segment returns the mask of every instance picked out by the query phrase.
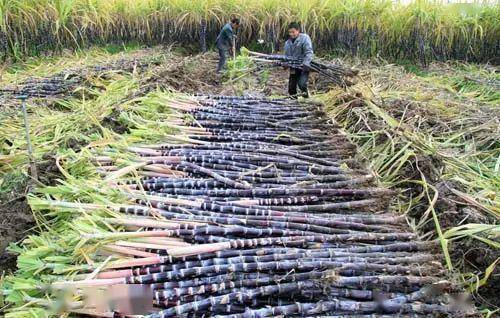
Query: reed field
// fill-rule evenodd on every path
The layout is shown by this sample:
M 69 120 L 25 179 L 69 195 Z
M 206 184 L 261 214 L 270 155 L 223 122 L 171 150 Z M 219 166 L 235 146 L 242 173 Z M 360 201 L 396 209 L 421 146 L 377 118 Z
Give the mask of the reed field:
M 333 52 L 370 57 L 380 56 L 392 60 L 411 60 L 425 64 L 432 60 L 443 60 L 456 59 L 487 62 L 498 59 L 500 28 L 498 24 L 500 17 L 500 5 L 491 2 L 461 5 L 443 5 L 429 1 L 415 1 L 408 5 L 394 4 L 389 0 L 357 0 L 341 1 L 337 0 L 289 1 L 282 0 L 226 1 L 147 0 L 143 1 L 119 0 L 1 0 L 0 5 L 0 53 L 4 59 L 16 59 L 45 52 L 84 48 L 96 44 L 123 43 L 134 42 L 147 45 L 176 43 L 194 48 L 204 50 L 213 43 L 219 28 L 233 16 L 241 16 L 243 24 L 240 32 L 239 45 L 246 46 L 256 45 L 256 39 L 266 40 L 266 50 L 280 49 L 284 41 L 287 22 L 296 20 L 301 22 L 306 32 L 312 36 L 317 48 Z
M 154 318 L 199 316 L 248 317 L 339 315 L 343 317 L 496 317 L 500 312 L 500 75 L 498 55 L 500 45 L 500 3 L 448 4 L 417 0 L 405 5 L 383 0 L 314 0 L 196 1 L 174 0 L 0 0 L 0 178 L 0 315 L 10 318 L 91 316 L 114 317 L 118 314 L 89 307 L 87 300 L 98 288 L 104 299 L 122 286 L 142 286 L 149 304 L 143 315 Z M 300 21 L 316 47 L 310 82 L 311 98 L 287 99 L 288 66 L 299 62 L 261 53 L 280 53 L 289 21 Z M 222 74 L 216 74 L 217 55 L 211 48 L 221 26 L 234 16 L 242 17 L 237 54 Z M 25 95 L 32 152 L 30 156 L 19 95 Z

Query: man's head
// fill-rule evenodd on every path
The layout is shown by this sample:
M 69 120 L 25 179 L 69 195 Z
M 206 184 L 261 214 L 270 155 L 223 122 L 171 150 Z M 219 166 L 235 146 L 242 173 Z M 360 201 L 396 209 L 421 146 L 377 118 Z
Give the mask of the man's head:
M 295 22 L 293 22 L 289 24 L 288 28 L 288 32 L 289 36 L 291 39 L 295 39 L 299 36 L 301 29 L 299 23 Z
M 238 28 L 240 24 L 240 20 L 237 18 L 231 18 L 231 20 L 230 20 L 232 28 L 234 29 Z

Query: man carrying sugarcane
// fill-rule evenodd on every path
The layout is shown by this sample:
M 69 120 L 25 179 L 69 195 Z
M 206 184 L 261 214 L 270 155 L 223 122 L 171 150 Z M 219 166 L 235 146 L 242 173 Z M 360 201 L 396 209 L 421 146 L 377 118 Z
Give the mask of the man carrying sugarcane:
M 288 29 L 289 38 L 285 43 L 285 56 L 302 60 L 302 65 L 298 68 L 290 68 L 290 72 L 288 88 L 289 95 L 293 98 L 297 99 L 297 85 L 302 93 L 301 95 L 306 98 L 309 97 L 308 88 L 308 83 L 310 64 L 313 58 L 313 50 L 311 38 L 306 34 L 301 32 L 301 28 L 298 22 L 293 22 L 289 24 Z
M 222 71 L 225 66 L 228 53 L 232 55 L 235 49 L 234 45 L 236 36 L 235 33 L 240 24 L 240 20 L 237 18 L 232 18 L 230 22 L 224 25 L 219 34 L 216 40 L 216 46 L 218 50 L 219 56 L 219 60 L 217 70 L 218 73 Z

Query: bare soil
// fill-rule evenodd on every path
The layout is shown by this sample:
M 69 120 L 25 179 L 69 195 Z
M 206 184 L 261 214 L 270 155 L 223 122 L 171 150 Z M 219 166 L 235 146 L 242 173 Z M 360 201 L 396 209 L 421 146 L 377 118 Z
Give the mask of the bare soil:
M 0 226 L 0 273 L 6 271 L 14 270 L 16 265 L 16 255 L 6 250 L 6 249 L 11 242 L 17 242 L 25 237 L 29 231 L 35 224 L 32 212 L 26 200 L 25 196 L 18 193 L 13 193 L 0 199 L 0 213 L 1 217 Z
M 26 177 L 19 175 L 13 174 L 6 177 L 0 186 L 3 191 L 0 194 L 0 272 L 15 270 L 16 260 L 16 256 L 12 253 L 6 250 L 11 242 L 16 242 L 23 239 L 27 233 L 35 224 L 32 212 L 26 200 L 27 184 L 28 183 Z
M 5 191 L 0 194 L 0 274 L 5 271 L 6 272 L 15 270 L 16 264 L 16 255 L 7 250 L 10 243 L 15 243 L 23 240 L 34 228 L 36 224 L 32 211 L 27 201 L 26 195 L 30 190 L 39 183 L 48 186 L 57 184 L 58 180 L 64 179 L 62 175 L 59 171 L 55 163 L 55 156 L 47 153 L 37 165 L 37 170 L 39 177 L 39 181 L 35 182 L 26 178 L 14 180 L 9 179 L 9 177 L 5 178 L 4 182 L 11 182 L 9 191 Z

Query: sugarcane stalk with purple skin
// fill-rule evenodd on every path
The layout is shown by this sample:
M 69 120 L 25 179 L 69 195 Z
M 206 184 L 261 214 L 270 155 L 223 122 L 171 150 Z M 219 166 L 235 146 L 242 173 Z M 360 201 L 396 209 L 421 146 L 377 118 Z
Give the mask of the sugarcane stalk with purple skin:
M 299 281 L 318 280 L 325 282 L 327 285 L 342 288 L 379 288 L 389 292 L 395 292 L 404 293 L 417 291 L 423 286 L 438 282 L 440 278 L 429 276 L 366 276 L 346 277 L 337 275 L 334 271 L 326 270 L 324 271 L 316 271 L 301 273 L 292 273 L 271 275 L 263 273 L 230 273 L 221 275 L 204 277 L 198 277 L 193 279 L 178 281 L 171 281 L 163 283 L 152 284 L 151 287 L 154 291 L 170 290 L 174 288 L 187 288 L 191 287 L 198 288 L 203 285 L 220 284 L 230 282 L 235 282 L 238 284 L 253 287 L 278 283 Z M 333 277 L 331 280 L 329 276 Z
M 330 261 L 352 263 L 362 263 L 385 264 L 391 265 L 402 264 L 410 264 L 422 262 L 430 262 L 436 258 L 432 255 L 419 255 L 412 257 L 386 257 L 388 256 L 373 258 L 365 255 L 353 256 L 324 256 L 320 253 L 313 255 L 308 255 L 305 253 L 285 254 L 261 256 L 249 256 L 217 259 L 215 258 L 202 261 L 192 261 L 181 264 L 177 263 L 171 264 L 144 267 L 133 271 L 133 276 L 148 275 L 156 273 L 168 272 L 173 270 L 186 269 L 198 267 L 221 265 L 252 263 L 259 263 L 275 261 L 279 261 L 296 260 L 300 258 L 303 261 L 317 262 L 318 261 Z M 327 255 L 328 252 L 322 252 Z
M 99 229 L 83 228 L 78 232 L 83 246 L 92 252 L 85 255 L 87 262 L 64 270 L 75 274 L 71 280 L 56 274 L 52 288 L 73 288 L 78 291 L 87 286 L 104 287 L 121 284 L 143 284 L 149 287 L 151 302 L 166 309 L 151 316 L 158 317 L 233 314 L 237 317 L 254 317 L 278 315 L 306 316 L 335 314 L 349 316 L 376 314 L 426 315 L 433 311 L 451 313 L 456 310 L 439 297 L 452 291 L 448 287 L 428 289 L 421 288 L 442 281 L 444 272 L 439 263 L 436 241 L 424 242 L 409 230 L 405 217 L 388 213 L 388 200 L 397 193 L 372 185 L 373 175 L 353 159 L 355 147 L 349 143 L 337 125 L 330 123 L 320 104 L 277 99 L 197 96 L 180 101 L 168 97 L 165 102 L 176 112 L 170 125 L 184 132 L 184 137 L 169 136 L 158 144 L 104 149 L 95 148 L 93 161 L 100 174 L 106 177 L 106 185 L 121 195 L 107 201 L 108 190 L 104 187 L 96 189 L 107 204 L 44 201 L 40 208 L 80 212 Z M 318 66 L 318 71 L 336 77 L 343 71 Z M 55 266 L 46 266 L 49 273 Z
M 208 260 L 214 258 L 220 258 L 222 259 L 234 257 L 257 256 L 264 256 L 268 255 L 273 256 L 296 251 L 303 253 L 315 252 L 309 249 L 299 249 L 291 247 L 289 248 L 266 248 L 239 250 L 218 250 L 213 252 L 173 257 L 172 255 L 167 255 L 154 260 L 146 266 L 157 264 L 173 264 L 177 262 L 188 262 Z M 405 257 L 409 255 L 401 253 L 430 251 L 429 248 L 437 245 L 435 242 L 432 246 L 428 243 L 396 243 L 379 246 L 366 246 L 330 249 L 328 253 L 333 257 L 335 256 L 344 257 L 379 257 L 383 255 L 386 257 Z M 142 273 L 141 270 L 134 270 L 133 274 L 138 275 Z M 130 265 L 125 261 L 123 267 Z M 145 267 L 146 272 L 150 270 Z M 112 266 L 117 267 L 116 263 Z
M 268 239 L 261 239 L 259 240 L 252 240 L 240 241 L 219 243 L 194 246 L 190 248 L 176 248 L 169 250 L 169 256 L 144 258 L 133 260 L 116 261 L 105 266 L 107 268 L 124 268 L 136 266 L 145 266 L 165 263 L 172 259 L 171 256 L 176 258 L 207 253 L 212 253 L 218 251 L 223 251 L 235 243 L 241 247 L 247 246 L 251 241 L 253 246 L 259 242 L 263 243 L 267 241 L 267 246 L 273 242 Z M 407 247 L 398 243 L 389 248 L 389 246 L 381 246 L 376 248 L 372 247 L 361 247 L 353 250 L 360 252 L 368 252 L 373 251 L 378 252 L 398 250 L 408 250 L 411 244 Z M 377 265 L 355 264 L 353 262 L 352 266 L 362 268 L 367 266 L 372 269 L 381 269 L 385 271 L 391 268 L 398 271 L 403 270 L 403 271 L 412 270 L 405 267 Z M 264 264 L 270 269 L 274 269 L 286 270 L 286 267 L 301 266 L 299 262 L 289 262 L 283 265 L 276 262 L 269 262 Z M 318 266 L 340 266 L 342 263 L 334 262 L 328 262 L 315 261 L 306 263 L 306 268 L 315 268 Z M 248 265 L 240 264 L 238 268 L 244 271 L 248 271 Z M 219 270 L 222 268 L 213 266 L 204 270 L 209 272 L 213 269 Z M 174 274 L 170 272 L 164 275 L 188 275 L 185 272 Z M 139 276 L 138 280 L 146 279 L 147 276 Z M 122 279 L 112 283 L 125 283 Z M 417 274 L 424 274 L 420 270 L 416 270 Z M 79 282 L 65 282 L 71 284 L 79 284 Z M 194 272 L 195 273 L 201 269 L 197 267 Z M 102 281 L 103 284 L 108 284 L 108 281 Z M 64 284 L 64 282 L 60 282 L 57 284 Z M 227 265 L 225 268 L 230 269 Z M 85 284 L 90 283 L 88 280 Z M 260 263 L 252 263 L 256 265 Z M 97 280 L 95 283 L 98 284 Z
M 443 313 L 450 312 L 457 312 L 452 306 L 432 304 L 407 304 L 407 297 L 405 301 L 397 301 L 390 299 L 381 302 L 375 301 L 368 301 L 364 302 L 347 300 L 342 300 L 324 301 L 313 304 L 304 304 L 288 306 L 259 309 L 263 315 L 267 316 L 299 314 L 319 314 L 332 311 L 345 311 L 356 314 L 372 313 L 376 313 L 381 311 L 385 313 L 420 313 L 427 314 L 435 312 Z M 235 292 L 219 296 L 211 296 L 199 301 L 192 302 L 166 309 L 147 317 L 156 318 L 172 317 L 186 314 L 192 312 L 196 313 L 206 311 L 212 306 L 219 304 L 234 303 L 251 303 L 255 298 L 285 292 L 290 292 L 302 289 L 303 284 L 297 283 L 286 283 L 279 285 L 266 286 L 252 290 L 241 292 Z M 267 310 L 270 310 L 269 314 L 263 313 Z
M 211 222 L 220 225 L 233 225 L 250 226 L 260 228 L 287 229 L 304 231 L 309 233 L 320 234 L 338 234 L 359 233 L 359 231 L 347 229 L 344 225 L 344 229 L 340 228 L 331 228 L 321 225 L 308 224 L 304 223 L 286 222 L 274 221 L 268 220 L 264 221 L 260 220 L 254 220 L 246 218 L 242 219 L 233 217 L 224 217 L 218 216 L 213 218 L 204 218 L 205 222 Z M 137 227 L 160 228 L 168 228 L 160 222 L 153 221 L 149 222 L 141 222 L 134 220 L 128 221 L 124 220 L 120 223 L 112 219 L 107 223 L 116 224 L 120 224 L 126 227 L 136 228 Z M 370 231 L 377 230 L 381 232 L 393 232 L 395 229 L 388 228 L 363 226 L 363 229 Z M 337 224 L 342 225 L 346 223 L 338 222 Z M 187 212 L 194 212 L 191 208 Z M 319 220 L 317 223 L 322 224 Z
M 330 214 L 328 219 L 299 213 L 294 213 L 270 212 L 265 210 L 253 209 L 247 209 L 243 215 L 251 215 L 254 213 L 247 213 L 255 210 L 255 219 L 266 220 L 273 220 L 275 217 L 277 220 L 290 221 L 301 223 L 315 222 L 311 224 L 322 225 L 314 221 L 324 222 L 323 225 L 328 224 L 332 226 L 339 225 L 334 222 L 357 223 L 367 225 L 379 224 L 380 225 L 392 225 L 404 223 L 404 217 L 387 216 L 381 215 L 376 216 L 364 215 L 353 215 L 349 216 Z M 90 211 L 94 210 L 109 209 L 114 211 L 143 216 L 149 216 L 155 214 L 161 215 L 164 211 L 160 209 L 137 205 L 116 205 L 88 204 L 49 200 L 51 201 L 45 201 L 44 206 L 48 208 L 57 208 L 83 210 Z M 194 221 L 195 223 L 199 221 L 192 220 L 188 218 L 191 215 L 185 215 L 186 219 L 173 220 L 180 223 L 191 223 L 188 221 Z M 175 202 L 184 202 L 187 200 L 181 200 L 175 199 Z M 189 205 L 197 205 L 197 203 L 189 203 Z M 174 203 L 174 200 L 169 201 Z
M 274 219 L 283 221 L 292 220 L 299 223 L 309 223 L 318 225 L 331 224 L 330 221 L 349 222 L 353 222 L 368 225 L 394 225 L 401 224 L 403 219 L 399 217 L 393 217 L 381 215 L 379 217 L 358 215 L 354 215 L 347 217 L 330 213 L 328 218 L 331 219 L 314 217 L 306 221 L 303 220 L 308 216 L 298 213 L 283 213 L 275 212 L 271 213 L 263 209 L 248 209 L 237 215 L 224 214 L 212 212 L 207 214 L 192 213 L 190 214 L 185 212 L 196 212 L 195 210 L 189 209 L 185 209 L 182 213 L 170 212 L 174 207 L 168 206 L 164 206 L 166 209 L 153 208 L 139 205 L 118 206 L 113 208 L 124 213 L 139 216 L 149 216 L 154 214 L 158 214 L 170 220 L 202 222 L 231 222 L 214 219 L 212 217 L 226 217 L 239 218 L 269 221 Z M 208 215 L 211 217 L 203 217 L 203 215 Z
M 234 318 L 267 317 L 286 316 L 298 315 L 303 316 L 313 316 L 330 312 L 344 312 L 348 314 L 341 316 L 326 316 L 329 317 L 364 317 L 368 318 L 381 317 L 394 317 L 394 315 L 374 315 L 370 314 L 380 312 L 380 307 L 377 302 L 357 302 L 346 300 L 337 300 L 333 301 L 323 301 L 315 303 L 302 303 L 296 302 L 295 304 L 289 305 L 270 307 L 265 307 L 261 309 L 252 309 L 247 307 L 244 313 L 240 314 L 222 315 L 218 315 L 215 317 Z M 443 314 L 455 312 L 458 316 L 464 313 L 453 309 L 453 307 L 445 305 L 409 304 L 404 304 L 399 307 L 399 314 L 405 314 L 405 317 L 429 317 L 429 315 L 438 313 Z M 170 313 L 159 312 L 159 313 L 150 315 L 151 318 L 170 317 Z
M 405 274 L 418 275 L 439 275 L 441 271 L 431 267 L 424 267 L 416 269 L 408 266 L 379 264 L 369 263 L 364 262 L 360 263 L 348 263 L 332 261 L 304 261 L 290 260 L 292 261 L 253 263 L 241 263 L 221 265 L 214 265 L 203 267 L 196 267 L 157 273 L 146 275 L 131 276 L 126 278 L 123 282 L 129 283 L 150 284 L 173 280 L 179 280 L 190 277 L 205 276 L 209 276 L 214 273 L 239 272 L 251 272 L 255 271 L 264 272 L 269 272 L 308 271 L 326 269 L 335 269 L 339 275 L 357 276 L 354 274 L 369 273 L 373 274 L 378 273 Z
M 374 300 L 375 297 L 397 298 L 397 299 L 406 297 L 402 293 L 378 292 L 374 292 L 370 290 L 359 290 L 355 289 L 331 287 L 314 280 L 308 280 L 289 283 L 280 282 L 279 287 L 273 295 L 286 295 L 289 297 L 295 295 L 306 295 L 309 297 L 323 295 L 330 297 L 338 297 L 362 300 Z M 158 304 L 164 304 L 169 307 L 168 303 L 187 296 L 211 295 L 216 294 L 222 295 L 236 292 L 240 290 L 243 292 L 253 292 L 249 287 L 255 286 L 250 281 L 248 286 L 244 280 L 237 282 L 230 282 L 218 284 L 203 285 L 196 288 L 174 288 L 169 290 L 155 291 L 154 298 Z M 273 284 L 268 285 L 257 285 L 261 287 L 272 288 Z
M 340 189 L 318 188 L 311 189 L 307 188 L 284 188 L 262 188 L 240 189 L 226 189 L 222 190 L 216 189 L 203 189 L 199 190 L 187 189 L 184 191 L 177 190 L 183 194 L 196 196 L 203 195 L 219 197 L 227 196 L 228 197 L 243 197 L 260 198 L 258 197 L 266 198 L 278 196 L 282 197 L 285 196 L 289 197 L 306 196 L 317 196 L 315 197 L 326 196 L 330 197 L 339 196 L 346 196 L 350 197 L 355 196 L 362 197 L 373 196 L 386 196 L 391 194 L 393 192 L 383 189 Z

